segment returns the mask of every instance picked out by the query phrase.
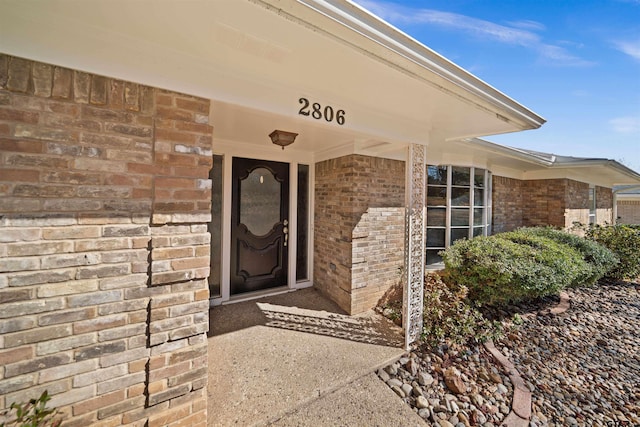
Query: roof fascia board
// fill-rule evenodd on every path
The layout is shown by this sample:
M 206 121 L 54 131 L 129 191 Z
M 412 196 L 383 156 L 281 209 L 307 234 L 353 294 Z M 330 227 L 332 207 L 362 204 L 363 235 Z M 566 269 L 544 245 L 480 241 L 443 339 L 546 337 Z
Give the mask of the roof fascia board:
M 490 152 L 541 166 L 547 169 L 553 169 L 557 170 L 564 169 L 578 169 L 594 167 L 605 167 L 629 178 L 636 182 L 640 182 L 640 173 L 637 172 L 614 160 L 607 159 L 593 158 L 576 159 L 569 161 L 564 161 L 557 156 L 553 156 L 551 161 L 522 150 L 497 144 L 477 138 L 464 140 L 472 146 L 479 146 L 483 149 Z
M 546 120 L 514 100 L 386 22 L 349 0 L 297 0 L 293 3 L 289 0 L 250 0 L 313 29 L 349 45 L 416 78 L 429 83 L 457 97 L 495 114 L 498 119 L 516 124 L 523 129 L 534 129 L 540 127 Z M 329 31 L 321 16 L 349 30 L 347 34 L 338 34 Z M 315 13 L 304 13 L 297 5 L 301 5 Z M 409 69 L 411 64 L 418 67 L 417 71 Z M 362 36 L 369 41 L 366 47 L 362 40 Z M 436 75 L 440 81 L 433 81 Z M 480 100 L 486 105 L 481 105 Z
M 501 145 L 477 138 L 471 138 L 463 141 L 474 147 L 480 146 L 485 151 L 501 155 L 507 157 L 542 166 L 549 167 L 553 166 L 553 161 L 550 161 L 542 157 L 514 148 Z

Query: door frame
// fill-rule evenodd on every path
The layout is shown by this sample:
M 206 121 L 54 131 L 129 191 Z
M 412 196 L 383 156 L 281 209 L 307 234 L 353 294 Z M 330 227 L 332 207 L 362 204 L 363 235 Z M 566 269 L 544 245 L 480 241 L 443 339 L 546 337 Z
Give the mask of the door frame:
M 313 283 L 313 256 L 314 224 L 313 220 L 314 206 L 314 191 L 315 171 L 312 153 L 297 151 L 289 147 L 283 150 L 278 146 L 267 146 L 268 137 L 264 146 L 233 141 L 214 140 L 213 144 L 214 148 L 213 154 L 223 156 L 223 187 L 222 210 L 221 255 L 221 296 L 210 298 L 210 305 L 217 305 L 248 300 L 262 296 L 275 294 L 310 287 Z M 288 271 L 288 282 L 286 286 L 234 296 L 230 296 L 231 236 L 232 162 L 233 157 L 240 157 L 288 163 L 290 167 L 289 208 Z M 306 280 L 296 281 L 297 227 L 298 223 L 297 212 L 298 202 L 297 198 L 298 188 L 298 164 L 304 164 L 309 165 L 309 198 L 307 263 L 308 276 Z

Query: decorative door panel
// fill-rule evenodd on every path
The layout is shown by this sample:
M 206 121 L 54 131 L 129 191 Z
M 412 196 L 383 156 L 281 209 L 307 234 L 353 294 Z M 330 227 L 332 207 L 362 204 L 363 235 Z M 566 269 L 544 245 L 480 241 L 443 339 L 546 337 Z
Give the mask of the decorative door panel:
M 288 262 L 289 164 L 244 158 L 234 158 L 232 168 L 232 198 L 231 263 L 230 294 L 234 295 L 287 285 Z

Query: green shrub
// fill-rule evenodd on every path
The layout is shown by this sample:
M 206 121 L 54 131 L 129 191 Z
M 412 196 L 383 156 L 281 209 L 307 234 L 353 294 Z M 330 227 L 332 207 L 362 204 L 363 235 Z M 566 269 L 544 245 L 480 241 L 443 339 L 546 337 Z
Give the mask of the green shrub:
M 559 273 L 557 268 L 564 263 L 553 261 L 553 252 L 529 244 L 517 243 L 507 238 L 501 238 L 496 236 L 479 237 L 469 240 L 459 240 L 442 253 L 447 272 L 451 281 L 469 287 L 469 298 L 482 304 L 499 305 L 555 294 L 572 282 L 576 275 L 567 276 Z
M 12 403 L 9 409 L 2 414 L 11 421 L 0 423 L 0 427 L 8 427 L 12 426 L 27 427 L 57 427 L 61 425 L 62 420 L 56 418 L 60 412 L 56 409 L 47 408 L 47 404 L 51 398 L 46 390 L 36 399 L 31 399 L 26 403 Z
M 607 274 L 607 277 L 620 280 L 627 279 L 637 279 L 640 275 L 640 229 L 626 225 L 617 225 L 613 226 L 591 226 L 586 231 L 587 238 L 599 243 L 614 252 L 620 261 L 618 265 Z
M 484 342 L 490 339 L 494 339 L 501 335 L 502 330 L 500 322 L 490 322 L 476 309 L 472 307 L 466 302 L 467 288 L 463 286 L 447 286 L 436 273 L 430 273 L 425 276 L 422 340 L 433 347 L 444 340 L 458 344 L 462 344 L 472 341 Z
M 594 284 L 603 277 L 617 265 L 619 261 L 616 255 L 609 249 L 598 243 L 567 232 L 549 227 L 532 227 L 530 228 L 522 228 L 517 231 L 551 239 L 559 243 L 567 245 L 577 250 L 588 264 L 588 268 L 577 277 L 572 285 L 578 286 Z

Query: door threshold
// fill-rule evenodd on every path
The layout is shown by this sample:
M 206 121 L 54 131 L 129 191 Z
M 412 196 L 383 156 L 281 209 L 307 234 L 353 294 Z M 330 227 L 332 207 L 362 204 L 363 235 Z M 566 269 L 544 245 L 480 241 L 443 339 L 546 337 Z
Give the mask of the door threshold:
M 217 302 L 211 299 L 212 305 L 224 305 L 248 301 L 268 296 L 278 295 L 299 290 L 294 288 L 290 288 L 286 286 L 282 286 L 263 290 L 250 292 L 232 296 L 226 301 L 221 301 Z

